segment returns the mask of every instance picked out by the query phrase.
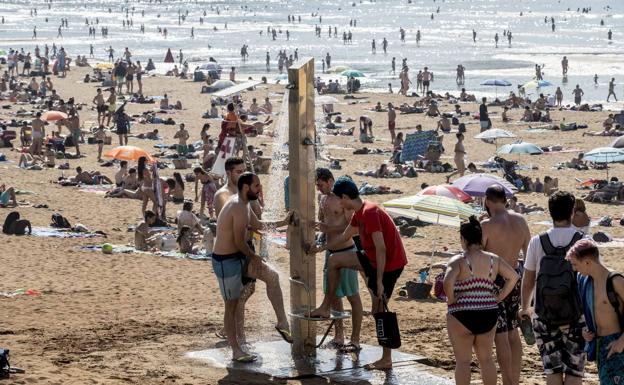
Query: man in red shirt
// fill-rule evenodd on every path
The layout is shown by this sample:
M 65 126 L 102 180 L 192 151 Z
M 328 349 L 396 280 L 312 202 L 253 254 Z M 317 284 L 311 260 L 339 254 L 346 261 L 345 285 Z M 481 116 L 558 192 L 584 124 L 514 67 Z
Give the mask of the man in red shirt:
M 320 245 L 317 250 L 336 250 L 340 244 L 352 239 L 355 235 L 359 235 L 361 243 L 361 250 L 339 252 L 330 255 L 328 263 L 328 289 L 323 301 L 319 308 L 310 313 L 312 317 L 326 318 L 330 317 L 330 310 L 340 278 L 340 269 L 347 268 L 360 270 L 364 272 L 372 297 L 372 313 L 383 312 L 383 301 L 387 301 L 392 295 L 393 289 L 407 262 L 405 251 L 398 231 L 390 216 L 378 205 L 361 199 L 356 185 L 353 180 L 347 177 L 341 177 L 335 181 L 332 191 L 340 200 L 342 207 L 346 210 L 354 211 L 351 221 L 341 236 L 335 238 L 331 244 Z M 376 369 L 383 370 L 392 368 L 391 349 L 383 347 L 382 359 L 366 366 L 367 369 Z M 326 231 L 326 224 L 320 223 L 320 231 Z

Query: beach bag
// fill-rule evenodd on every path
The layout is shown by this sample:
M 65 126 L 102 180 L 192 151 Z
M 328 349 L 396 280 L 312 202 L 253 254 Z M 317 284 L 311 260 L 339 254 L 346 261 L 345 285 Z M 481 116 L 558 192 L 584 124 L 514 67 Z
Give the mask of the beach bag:
M 374 314 L 376 329 L 376 333 L 379 345 L 386 348 L 394 349 L 398 349 L 401 345 L 400 331 L 399 329 L 397 317 L 395 312 L 390 312 L 387 306 L 385 299 L 382 299 L 384 311 L 380 312 Z
M 57 228 L 71 228 L 70 222 L 64 217 L 60 214 L 55 212 L 52 216 L 51 220 L 52 220 L 51 226 Z
M 581 301 L 577 286 L 576 276 L 570 263 L 565 258 L 568 249 L 582 238 L 582 233 L 576 232 L 567 246 L 563 247 L 554 247 L 550 241 L 547 233 L 540 234 L 540 241 L 545 255 L 542 257 L 536 283 L 536 301 L 535 312 L 542 321 L 552 326 L 560 326 L 572 324 L 578 320 L 582 313 Z
M 10 212 L 6 217 L 2 229 L 3 233 L 8 234 L 12 234 L 12 232 L 10 232 L 12 228 L 13 223 L 19 220 L 20 216 L 19 212 Z
M 438 274 L 435 278 L 434 283 L 434 297 L 438 299 L 446 301 L 447 298 L 444 289 L 443 280 L 444 282 L 445 273 L 443 272 Z
M 622 330 L 624 330 L 624 314 L 620 310 L 620 306 L 618 298 L 618 294 L 614 291 L 613 279 L 617 276 L 624 277 L 621 273 L 614 272 L 610 272 L 607 279 L 606 286 L 606 290 L 608 299 L 610 303 L 613 307 L 618 317 L 620 328 Z

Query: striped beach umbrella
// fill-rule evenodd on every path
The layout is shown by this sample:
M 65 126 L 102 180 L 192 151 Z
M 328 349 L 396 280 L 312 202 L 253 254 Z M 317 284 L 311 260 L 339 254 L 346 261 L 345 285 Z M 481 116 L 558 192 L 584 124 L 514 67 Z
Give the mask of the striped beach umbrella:
M 468 218 L 472 215 L 476 215 L 476 211 L 468 205 L 458 200 L 444 196 L 428 195 L 415 195 L 391 200 L 383 203 L 384 208 L 392 215 L 415 219 L 434 224 L 443 225 L 453 227 L 459 227 L 462 221 Z

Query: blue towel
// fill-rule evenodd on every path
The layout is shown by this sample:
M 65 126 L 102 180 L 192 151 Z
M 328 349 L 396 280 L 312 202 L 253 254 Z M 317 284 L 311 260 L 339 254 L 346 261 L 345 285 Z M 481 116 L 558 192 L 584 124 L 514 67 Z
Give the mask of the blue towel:
M 426 152 L 430 142 L 435 141 L 437 137 L 436 131 L 423 131 L 421 132 L 416 132 L 411 134 L 407 134 L 400 157 L 400 161 L 403 162 L 417 160 L 419 156 L 423 156 Z
M 590 332 L 596 333 L 597 328 L 595 323 L 594 304 L 594 291 L 593 280 L 591 277 L 577 274 L 578 287 L 580 295 L 587 327 Z M 587 361 L 595 361 L 596 359 L 597 348 L 596 339 L 592 340 L 594 341 L 586 342 L 585 351 L 587 354 Z

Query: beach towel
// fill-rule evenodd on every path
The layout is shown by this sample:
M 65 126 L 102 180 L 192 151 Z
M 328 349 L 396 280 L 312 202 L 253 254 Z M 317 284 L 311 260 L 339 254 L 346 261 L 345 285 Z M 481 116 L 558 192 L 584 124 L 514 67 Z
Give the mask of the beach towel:
M 170 251 L 162 251 L 152 252 L 139 250 L 132 246 L 120 245 L 113 245 L 112 253 L 126 253 L 149 254 L 162 257 L 166 257 L 180 259 L 186 259 L 206 261 L 211 261 L 211 255 L 202 250 L 199 254 L 183 253 L 174 250 Z M 78 249 L 84 251 L 88 251 L 101 252 L 102 248 L 102 245 L 88 245 L 79 247 Z
M 586 325 L 590 332 L 596 333 L 596 327 L 594 319 L 595 318 L 594 309 L 594 293 L 593 280 L 591 277 L 578 274 L 577 277 L 579 292 L 584 313 Z M 588 361 L 596 361 L 596 340 L 588 342 L 586 342 L 585 349 Z
M 423 156 L 426 152 L 430 142 L 435 141 L 437 137 L 436 131 L 424 131 L 422 132 L 418 132 L 411 134 L 407 134 L 400 157 L 400 161 L 403 162 L 417 160 L 419 156 Z
M 86 238 L 101 237 L 105 237 L 105 235 L 97 233 L 88 233 L 74 232 L 70 230 L 57 229 L 49 227 L 33 227 L 31 235 L 41 237 L 66 238 Z
M 79 191 L 84 192 L 90 193 L 94 193 L 99 195 L 103 195 L 107 192 L 113 188 L 113 185 L 82 185 L 79 187 Z
M 225 137 L 217 155 L 212 171 L 217 174 L 221 176 L 225 176 L 225 161 L 234 155 L 235 151 L 235 147 L 236 137 Z

